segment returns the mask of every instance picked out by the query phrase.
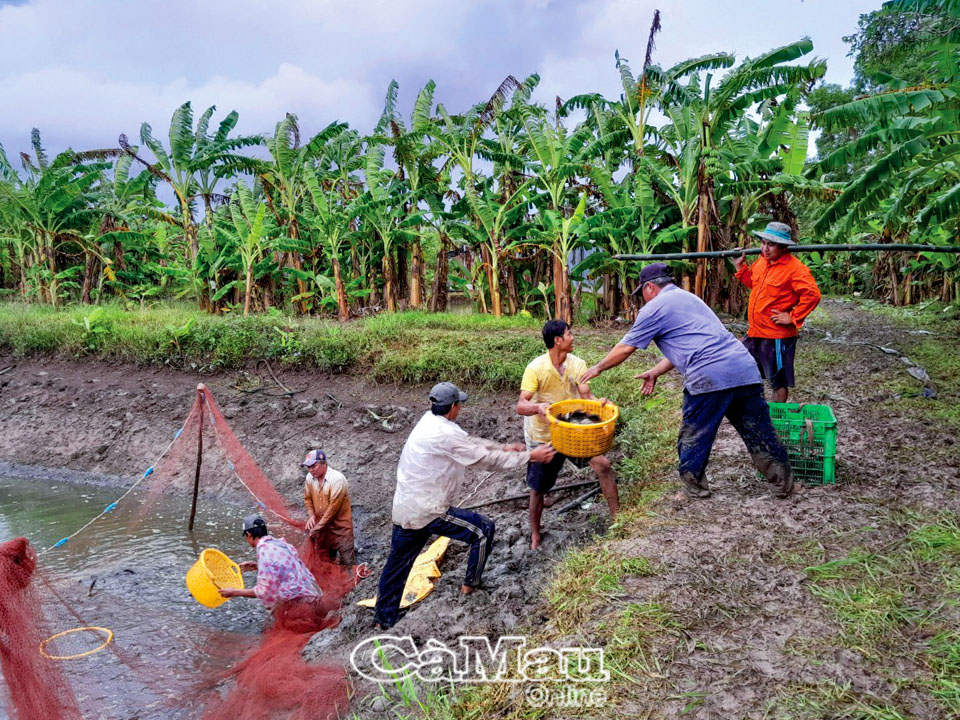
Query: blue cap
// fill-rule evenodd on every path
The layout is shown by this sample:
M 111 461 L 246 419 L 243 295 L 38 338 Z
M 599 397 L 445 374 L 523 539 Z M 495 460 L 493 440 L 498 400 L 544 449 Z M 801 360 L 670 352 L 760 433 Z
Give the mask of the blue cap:
M 326 462 L 326 457 L 324 452 L 319 449 L 314 449 L 307 453 L 302 463 L 302 467 L 310 467 L 319 462 Z
M 773 243 L 789 246 L 797 244 L 792 238 L 792 232 L 791 228 L 788 224 L 780 222 L 770 222 L 762 232 L 755 231 L 752 233 L 759 237 Z

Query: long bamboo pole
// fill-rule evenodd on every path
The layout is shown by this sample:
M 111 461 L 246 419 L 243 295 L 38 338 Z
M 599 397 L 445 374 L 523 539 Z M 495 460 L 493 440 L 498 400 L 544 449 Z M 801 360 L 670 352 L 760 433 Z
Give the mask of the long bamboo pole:
M 199 383 L 197 387 L 198 395 L 199 411 L 198 434 L 198 447 L 196 468 L 188 530 L 189 532 L 193 532 L 198 497 L 199 483 L 202 460 L 202 437 L 204 420 L 203 407 L 205 386 Z
M 496 504 L 512 501 L 528 499 L 529 493 L 524 493 L 487 501 L 462 508 L 471 510 L 485 507 Z M 544 494 L 582 487 L 595 484 L 599 481 L 595 479 L 592 480 L 577 482 L 556 486 Z
M 873 244 L 838 244 L 796 245 L 789 248 L 790 253 L 807 252 L 859 251 L 891 251 L 945 253 L 953 253 L 960 254 L 960 246 L 940 246 L 890 243 L 886 244 L 875 243 Z M 757 255 L 761 252 L 760 248 L 750 248 L 715 251 L 668 253 L 632 254 L 623 254 L 613 255 L 614 259 L 621 260 L 645 261 L 656 260 L 682 260 L 704 258 L 715 258 L 736 257 L 742 254 L 751 255 Z

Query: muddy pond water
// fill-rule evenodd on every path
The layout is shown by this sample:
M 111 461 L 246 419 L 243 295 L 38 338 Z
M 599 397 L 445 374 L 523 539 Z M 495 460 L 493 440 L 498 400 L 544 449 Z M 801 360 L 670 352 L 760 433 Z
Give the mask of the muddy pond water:
M 113 646 L 80 659 L 59 662 L 75 691 L 85 718 L 174 718 L 199 716 L 199 707 L 190 704 L 197 699 L 197 681 L 214 680 L 237 661 L 255 642 L 268 616 L 259 601 L 238 597 L 215 609 L 204 608 L 191 597 L 183 577 L 205 547 L 217 547 L 238 562 L 254 559 L 254 553 L 240 537 L 241 518 L 256 508 L 201 497 L 193 534 L 188 532 L 189 498 L 164 497 L 144 516 L 142 499 L 135 491 L 116 508 L 62 546 L 42 552 L 62 538 L 76 531 L 122 494 L 122 489 L 35 479 L 0 477 L 0 541 L 24 535 L 40 553 L 38 567 L 55 590 L 85 622 L 81 623 L 42 583 L 37 582 L 50 634 L 87 624 L 111 629 L 115 638 Z M 92 634 L 80 633 L 58 641 L 55 654 L 72 654 L 100 644 Z M 0 719 L 7 716 L 0 696 Z M 245 579 L 248 587 L 256 577 L 247 573 Z

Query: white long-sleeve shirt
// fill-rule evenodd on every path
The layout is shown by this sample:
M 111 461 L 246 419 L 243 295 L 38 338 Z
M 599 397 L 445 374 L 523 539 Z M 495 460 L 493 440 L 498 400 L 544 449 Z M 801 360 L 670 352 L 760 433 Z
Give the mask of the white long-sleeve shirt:
M 397 468 L 397 484 L 393 506 L 393 522 L 406 529 L 420 529 L 439 517 L 459 501 L 466 467 L 494 470 L 507 470 L 522 467 L 529 461 L 529 452 L 504 451 L 501 444 L 481 438 L 471 436 L 454 422 L 428 411 L 415 426 L 405 444 Z

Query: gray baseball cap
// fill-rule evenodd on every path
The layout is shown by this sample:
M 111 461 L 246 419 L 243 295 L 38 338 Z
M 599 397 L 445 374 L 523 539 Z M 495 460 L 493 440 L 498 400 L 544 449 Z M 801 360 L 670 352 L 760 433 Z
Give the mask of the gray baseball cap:
M 257 527 L 262 527 L 266 528 L 266 524 L 263 518 L 258 514 L 252 514 L 245 517 L 243 521 L 243 527 L 242 534 L 245 534 Z
M 467 399 L 467 393 L 460 391 L 452 382 L 442 382 L 434 385 L 430 392 L 429 398 L 431 402 L 437 405 L 452 405 L 456 403 L 464 403 Z

